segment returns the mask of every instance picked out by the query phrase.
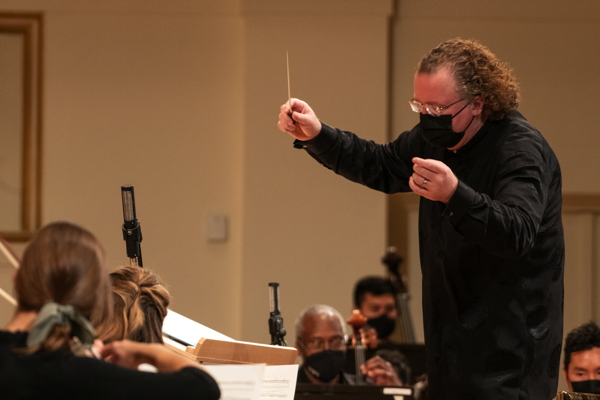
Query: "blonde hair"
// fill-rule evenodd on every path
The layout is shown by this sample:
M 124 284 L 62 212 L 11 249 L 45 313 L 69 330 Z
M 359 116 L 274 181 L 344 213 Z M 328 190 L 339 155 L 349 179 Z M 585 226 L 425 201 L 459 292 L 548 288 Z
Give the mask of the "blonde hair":
M 519 104 L 519 86 L 508 64 L 501 61 L 486 47 L 473 39 L 454 38 L 443 42 L 424 56 L 420 61 L 417 68 L 417 74 L 432 74 L 443 68 L 448 68 L 453 73 L 458 94 L 464 99 L 471 100 L 478 96 L 482 96 L 484 100 L 484 106 L 481 116 L 483 121 L 502 119 L 508 112 L 517 108 Z
M 104 320 L 96 321 L 96 336 L 107 343 L 124 339 L 147 343 L 163 343 L 162 334 L 162 326 L 170 300 L 169 292 L 159 281 L 158 277 L 147 269 L 136 266 L 120 267 L 110 274 L 112 285 L 114 308 L 114 317 L 110 320 Z
M 15 277 L 15 288 L 18 311 L 39 311 L 48 301 L 73 306 L 76 312 L 88 319 L 100 320 L 110 318 L 112 309 L 109 280 L 104 265 L 104 251 L 94 235 L 83 228 L 69 222 L 56 222 L 47 225 L 35 233 L 26 249 L 20 266 Z M 25 353 L 32 353 L 40 349 L 51 351 L 62 349 L 70 351 L 73 341 L 73 333 L 70 325 L 55 325 L 46 339 L 40 344 L 32 348 L 25 349 Z

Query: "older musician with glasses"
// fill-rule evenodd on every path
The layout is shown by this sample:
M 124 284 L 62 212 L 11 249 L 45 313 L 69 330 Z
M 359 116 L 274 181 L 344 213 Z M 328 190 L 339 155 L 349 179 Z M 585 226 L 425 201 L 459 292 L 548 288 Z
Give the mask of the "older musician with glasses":
M 354 375 L 343 372 L 345 358 L 347 338 L 344 331 L 345 322 L 337 310 L 327 305 L 312 305 L 302 310 L 296 320 L 295 326 L 296 334 L 296 347 L 302 359 L 302 363 L 298 373 L 298 383 L 334 384 L 355 384 L 356 380 Z M 375 356 L 365 362 L 360 369 L 370 384 L 385 386 L 401 386 L 402 383 L 391 364 L 378 356 Z
M 348 179 L 386 193 L 412 191 L 421 196 L 419 212 L 420 259 L 423 276 L 423 307 L 429 390 L 433 399 L 496 399 L 549 400 L 556 394 L 562 336 L 564 241 L 561 217 L 561 172 L 556 156 L 542 135 L 516 110 L 519 103 L 518 85 L 509 67 L 477 41 L 457 38 L 440 43 L 419 61 L 414 79 L 414 97 L 409 103 L 412 110 L 419 113 L 419 123 L 390 143 L 378 144 L 322 123 L 307 103 L 295 98 L 279 107 L 278 128 L 296 138 L 293 146 L 304 149 L 325 166 Z

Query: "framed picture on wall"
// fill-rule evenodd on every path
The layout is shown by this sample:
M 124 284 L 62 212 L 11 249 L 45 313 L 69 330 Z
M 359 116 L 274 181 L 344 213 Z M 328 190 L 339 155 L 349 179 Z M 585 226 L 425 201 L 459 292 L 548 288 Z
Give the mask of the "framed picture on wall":
M 26 241 L 41 225 L 41 132 L 42 50 L 42 15 L 34 13 L 0 13 L 0 135 L 1 139 L 0 150 L 0 234 L 9 241 Z

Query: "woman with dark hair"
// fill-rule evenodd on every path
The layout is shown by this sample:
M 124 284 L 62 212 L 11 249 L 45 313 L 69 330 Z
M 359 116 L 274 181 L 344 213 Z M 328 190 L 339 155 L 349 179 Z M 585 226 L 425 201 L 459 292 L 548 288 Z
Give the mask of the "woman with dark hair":
M 169 292 L 160 282 L 157 276 L 148 269 L 135 266 L 120 267 L 109 275 L 112 285 L 114 312 L 113 318 L 100 319 L 96 324 L 96 337 L 106 343 L 126 339 L 144 343 L 163 343 L 162 334 L 162 326 L 170 300 Z
M 93 358 L 94 330 L 89 320 L 110 318 L 112 308 L 109 277 L 104 268 L 104 252 L 93 234 L 78 226 L 64 222 L 56 222 L 46 226 L 36 233 L 25 251 L 21 265 L 15 276 L 16 312 L 6 329 L 0 332 L 0 391 L 3 399 L 66 399 L 75 398 L 98 399 L 129 399 L 133 398 L 156 399 L 185 399 L 189 398 L 218 399 L 220 394 L 217 384 L 198 364 L 174 353 L 159 344 L 142 344 L 126 340 L 96 347 L 95 353 L 109 362 Z M 137 367 L 143 363 L 152 364 L 160 373 L 138 372 Z

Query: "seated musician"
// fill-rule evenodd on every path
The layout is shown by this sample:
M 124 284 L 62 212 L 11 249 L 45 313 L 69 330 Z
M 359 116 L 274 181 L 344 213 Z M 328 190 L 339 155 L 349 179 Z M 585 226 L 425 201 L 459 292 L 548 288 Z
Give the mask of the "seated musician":
M 60 222 L 47 225 L 36 233 L 27 247 L 14 279 L 14 290 L 17 300 L 17 309 L 6 330 L 0 330 L 0 398 L 5 399 L 123 399 L 133 398 L 154 399 L 181 399 L 196 398 L 210 400 L 219 399 L 220 392 L 215 380 L 195 362 L 173 352 L 161 345 L 140 343 L 124 340 L 105 345 L 96 342 L 95 353 L 105 360 L 93 357 L 94 331 L 89 319 L 109 318 L 112 312 L 110 282 L 104 266 L 104 252 L 98 241 L 89 231 L 70 223 Z M 153 374 L 136 370 L 141 363 L 152 364 L 160 372 Z
M 392 284 L 389 280 L 382 277 L 374 276 L 367 276 L 356 283 L 353 294 L 354 308 L 360 310 L 362 315 L 367 318 L 367 324 L 376 331 L 378 345 L 386 344 L 389 340 L 390 335 L 394 332 L 398 315 L 398 311 L 396 305 L 395 290 Z
M 600 328 L 593 322 L 589 322 L 578 327 L 571 331 L 565 339 L 563 372 L 570 392 L 600 394 Z
M 394 287 L 390 280 L 379 276 L 368 276 L 359 280 L 355 285 L 353 295 L 354 309 L 358 309 L 367 320 L 364 332 L 364 336 L 368 343 L 367 356 L 378 355 L 393 365 L 398 376 L 406 383 L 412 383 L 411 368 L 406 357 L 397 347 L 397 343 L 389 339 L 396 327 L 398 312 Z M 351 370 L 355 366 L 351 363 L 346 363 L 346 370 Z
M 297 383 L 340 384 L 354 384 L 356 379 L 353 375 L 343 372 L 346 349 L 345 321 L 337 311 L 328 305 L 313 305 L 302 310 L 295 322 L 296 340 L 296 347 L 302 359 L 302 364 L 299 369 Z M 401 386 L 402 382 L 389 362 L 377 356 L 366 361 L 361 367 L 361 371 L 371 384 L 386 386 Z
M 125 339 L 146 343 L 163 343 L 162 334 L 163 321 L 166 316 L 170 298 L 169 292 L 160 282 L 157 276 L 148 269 L 137 266 L 129 266 L 120 268 L 110 273 L 112 287 L 114 311 L 113 318 L 96 321 L 92 321 L 96 327 L 96 337 L 105 343 Z

